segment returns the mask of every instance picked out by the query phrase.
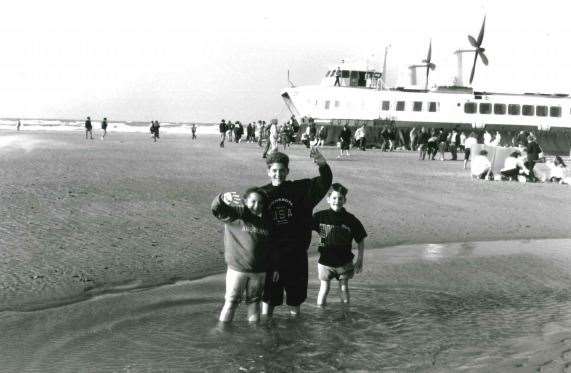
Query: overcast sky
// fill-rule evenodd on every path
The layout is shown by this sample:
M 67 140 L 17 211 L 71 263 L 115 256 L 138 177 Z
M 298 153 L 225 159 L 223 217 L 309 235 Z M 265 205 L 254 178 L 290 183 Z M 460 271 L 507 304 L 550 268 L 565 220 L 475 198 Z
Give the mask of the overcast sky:
M 481 90 L 528 92 L 571 92 L 570 52 L 571 36 L 570 8 L 565 1 L 466 1 L 462 0 L 428 1 L 424 0 L 374 1 L 192 1 L 78 1 L 50 0 L 46 1 L 4 1 L 0 8 L 0 117 L 59 118 L 107 117 L 113 120 L 144 120 L 216 122 L 221 118 L 248 121 L 288 115 L 279 91 L 287 86 L 286 73 L 290 70 L 292 80 L 298 85 L 318 83 L 328 67 L 343 59 L 367 60 L 381 67 L 385 45 L 390 45 L 388 61 L 391 73 L 403 84 L 409 84 L 407 66 L 425 59 L 430 38 L 433 44 L 433 61 L 437 66 L 430 79 L 433 84 L 451 84 L 456 71 L 455 48 L 469 48 L 467 34 L 477 37 L 483 17 L 487 15 L 484 44 L 490 63 L 487 67 L 478 62 L 474 87 Z M 471 69 L 471 58 L 466 56 L 465 71 Z

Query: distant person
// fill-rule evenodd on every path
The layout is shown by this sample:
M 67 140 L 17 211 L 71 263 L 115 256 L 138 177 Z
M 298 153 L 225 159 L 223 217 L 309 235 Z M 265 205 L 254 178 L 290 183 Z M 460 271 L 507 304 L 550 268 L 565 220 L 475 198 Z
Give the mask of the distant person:
M 85 131 L 86 129 L 85 138 L 87 139 L 88 137 L 93 140 L 92 131 L 92 125 L 90 117 L 88 116 L 85 122 Z
M 364 124 L 356 130 L 354 135 L 355 141 L 355 145 L 363 151 L 367 150 L 366 149 L 366 137 L 365 124 Z
M 226 119 L 222 119 L 219 125 L 220 138 L 220 142 L 219 144 L 220 148 L 223 148 L 224 146 L 225 141 L 226 137 L 227 127 L 225 120 Z
M 326 126 L 321 126 L 318 133 L 318 141 L 316 145 L 317 146 L 324 146 L 325 142 L 327 138 L 327 129 L 324 127 Z
M 460 131 L 460 140 L 459 149 L 463 152 L 465 149 L 465 141 L 467 137 L 463 130 L 461 133 Z
M 308 120 L 309 124 L 310 132 L 309 131 L 310 139 L 310 143 L 316 141 L 317 133 L 317 127 L 315 123 L 313 118 L 310 117 Z
M 211 208 L 214 216 L 225 223 L 224 235 L 225 261 L 227 266 L 225 302 L 219 317 L 219 321 L 228 322 L 233 320 L 234 313 L 241 300 L 247 304 L 247 317 L 249 322 L 258 322 L 260 313 L 260 304 L 265 281 L 266 272 L 268 268 L 268 249 L 267 242 L 269 234 L 268 220 L 263 218 L 262 213 L 266 207 L 266 195 L 260 188 L 250 188 L 244 194 L 242 200 L 236 193 L 226 193 L 218 195 L 213 201 Z
M 335 79 L 334 86 L 340 86 L 340 79 L 342 74 L 341 71 L 340 67 L 337 67 L 335 74 Z
M 457 128 L 454 128 L 450 133 L 448 136 L 447 140 L 448 144 L 448 148 L 451 154 L 451 160 L 457 160 L 457 150 L 459 146 L 460 140 L 460 136 Z
M 433 128 L 430 131 L 430 135 L 427 141 L 427 153 L 430 160 L 434 160 L 439 148 L 439 135 L 437 131 Z
M 17 122 L 17 131 L 20 131 L 21 123 L 21 122 L 19 119 Z
M 492 136 L 488 130 L 486 130 L 483 135 L 484 145 L 493 145 L 492 142 Z
M 312 179 L 305 179 L 290 181 L 286 180 L 289 173 L 289 158 L 286 154 L 278 152 L 272 153 L 267 158 L 267 174 L 270 179 L 270 183 L 262 187 L 268 197 L 268 203 L 264 214 L 271 219 L 270 226 L 270 250 L 272 257 L 270 270 L 267 274 L 263 297 L 262 314 L 271 316 L 275 307 L 284 303 L 284 291 L 291 316 L 297 316 L 300 312 L 300 305 L 307 299 L 308 273 L 308 249 L 311 241 L 312 229 L 312 212 L 314 208 L 326 194 L 330 187 L 333 178 L 331 170 L 326 160 L 317 148 L 312 148 L 309 155 L 319 167 L 319 176 Z M 274 271 L 278 272 L 278 276 L 273 276 Z
M 392 125 L 388 127 L 388 137 L 389 147 L 389 151 L 392 152 L 395 150 L 396 144 L 396 140 L 397 132 L 396 128 Z
M 228 121 L 227 130 L 227 138 L 230 143 L 233 142 L 233 135 L 235 127 L 235 125 L 232 121 Z
M 277 125 L 278 123 L 277 119 L 272 119 L 269 127 L 267 130 L 268 135 L 268 139 L 262 158 L 267 158 L 268 153 L 273 153 L 278 151 L 279 142 L 278 144 L 279 137 L 279 133 Z
M 192 139 L 197 139 L 196 133 L 197 129 L 197 127 L 195 123 L 193 123 L 191 127 Z
M 418 128 L 414 127 L 410 130 L 409 135 L 410 145 L 410 149 L 411 151 L 415 151 L 416 150 L 417 136 L 417 129 Z
M 318 261 L 318 277 L 320 281 L 320 288 L 317 299 L 317 305 L 321 307 L 325 306 L 330 288 L 330 281 L 335 278 L 339 283 L 339 292 L 342 303 L 350 303 L 350 298 L 348 282 L 354 275 L 362 271 L 365 244 L 366 232 L 361 222 L 344 208 L 348 191 L 344 186 L 335 182 L 331 186 L 327 200 L 330 209 L 320 211 L 314 214 L 312 228 L 321 236 L 318 250 L 320 254 Z M 352 244 L 354 240 L 357 244 L 358 254 L 355 264 L 353 261 Z
M 309 125 L 301 136 L 301 143 L 305 145 L 307 147 L 305 148 L 310 148 L 310 136 L 309 134 L 310 130 Z
M 158 121 L 152 121 L 151 127 L 151 131 L 154 142 L 157 142 L 157 138 L 158 140 L 159 138 L 160 125 Z
M 475 133 L 471 132 L 468 137 L 468 138 L 465 139 L 464 146 L 464 169 L 466 169 L 467 165 L 470 160 L 471 150 L 472 146 L 477 144 L 477 138 Z
M 506 158 L 504 162 L 504 167 L 500 171 L 503 179 L 511 181 L 517 181 L 519 176 L 522 175 L 529 176 L 530 172 L 525 165 L 521 157 L 521 153 L 518 151 L 514 151 Z
M 527 159 L 525 163 L 526 167 L 529 169 L 529 173 L 528 177 L 529 181 L 537 181 L 537 177 L 535 176 L 534 169 L 535 164 L 539 162 L 543 162 L 544 160 L 543 152 L 541 148 L 537 142 L 535 135 L 530 134 L 527 139 L 528 142 L 526 147 Z
M 429 133 L 428 132 L 425 127 L 422 127 L 420 132 L 418 136 L 418 159 L 421 160 L 425 160 L 428 150 L 428 141 L 430 137 Z
M 472 159 L 471 164 L 471 174 L 473 178 L 478 179 L 485 179 L 489 180 L 493 178 L 493 175 L 491 167 L 491 163 L 487 156 L 488 152 L 485 150 L 481 150 L 479 154 Z
M 350 157 L 349 150 L 352 136 L 351 131 L 348 124 L 346 123 L 343 128 L 339 136 L 340 149 L 340 153 L 338 157 L 338 158 L 342 158 L 345 154 L 346 157 Z
M 258 146 L 261 147 L 262 147 L 262 143 L 264 138 L 265 138 L 265 132 L 266 130 L 265 121 L 258 120 L 258 127 L 259 131 L 258 136 Z
M 107 122 L 107 118 L 103 118 L 103 119 L 101 123 L 101 128 L 103 132 L 101 139 L 102 139 L 106 136 L 108 123 Z
M 445 154 L 448 149 L 448 135 L 446 131 L 442 128 L 441 128 L 438 133 L 438 144 L 439 158 L 441 161 L 445 161 Z
M 553 162 L 546 163 L 550 169 L 550 175 L 548 181 L 556 183 L 565 184 L 569 182 L 569 177 L 566 176 L 567 167 L 563 160 L 560 156 L 556 156 Z

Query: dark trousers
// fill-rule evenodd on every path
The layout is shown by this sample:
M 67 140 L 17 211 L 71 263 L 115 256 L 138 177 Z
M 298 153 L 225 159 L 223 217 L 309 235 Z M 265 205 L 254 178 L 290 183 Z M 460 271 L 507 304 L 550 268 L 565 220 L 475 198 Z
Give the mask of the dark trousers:
M 271 144 L 270 140 L 268 139 L 266 143 L 266 144 L 262 157 L 265 158 L 267 157 L 267 154 L 270 148 Z
M 449 146 L 449 150 L 452 156 L 452 160 L 457 160 L 457 148 L 455 144 L 450 144 Z

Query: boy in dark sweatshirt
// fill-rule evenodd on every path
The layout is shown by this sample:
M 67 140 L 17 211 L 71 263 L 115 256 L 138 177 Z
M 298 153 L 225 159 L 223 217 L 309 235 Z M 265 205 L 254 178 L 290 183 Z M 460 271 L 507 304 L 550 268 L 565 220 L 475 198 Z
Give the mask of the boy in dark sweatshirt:
M 286 181 L 289 170 L 289 157 L 281 152 L 270 153 L 266 162 L 271 183 L 261 187 L 268 197 L 268 201 L 264 213 L 270 221 L 270 233 L 269 244 L 271 255 L 271 270 L 266 276 L 263 298 L 262 315 L 272 316 L 274 307 L 283 304 L 285 290 L 286 302 L 290 309 L 290 313 L 295 316 L 299 314 L 301 304 L 307 299 L 308 271 L 308 262 L 307 251 L 310 245 L 312 230 L 311 222 L 313 209 L 326 194 L 332 182 L 332 172 L 322 154 L 317 149 L 312 148 L 310 155 L 319 167 L 319 177 L 290 181 Z
M 219 317 L 219 321 L 226 322 L 232 321 L 234 313 L 240 301 L 244 300 L 248 307 L 248 321 L 255 322 L 259 320 L 261 296 L 268 267 L 267 240 L 269 233 L 267 221 L 261 216 L 266 203 L 265 193 L 259 188 L 250 188 L 244 193 L 242 201 L 236 193 L 230 192 L 218 195 L 212 202 L 212 213 L 220 220 L 226 223 L 224 235 L 225 259 L 227 266 L 225 303 Z

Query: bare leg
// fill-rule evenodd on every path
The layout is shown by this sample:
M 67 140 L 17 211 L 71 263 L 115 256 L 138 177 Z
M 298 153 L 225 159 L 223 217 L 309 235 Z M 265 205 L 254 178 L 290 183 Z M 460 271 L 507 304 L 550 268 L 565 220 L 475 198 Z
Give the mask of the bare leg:
M 339 288 L 341 301 L 344 303 L 349 303 L 350 301 L 349 291 L 348 284 L 348 279 L 344 279 L 339 281 Z
M 232 321 L 234 314 L 235 311 L 239 303 L 225 302 L 219 317 L 219 321 L 224 322 L 228 322 Z
M 269 304 L 270 303 L 262 302 L 262 309 L 261 313 L 263 316 L 272 317 L 274 309 L 274 306 L 273 306 Z
M 248 304 L 247 312 L 248 316 L 248 321 L 251 322 L 258 322 L 260 317 L 260 303 L 258 302 L 253 302 L 255 303 Z
M 325 306 L 326 304 L 326 299 L 330 289 L 330 281 L 320 281 L 320 288 L 317 299 L 317 305 L 321 307 Z

